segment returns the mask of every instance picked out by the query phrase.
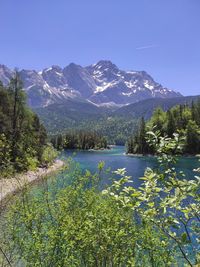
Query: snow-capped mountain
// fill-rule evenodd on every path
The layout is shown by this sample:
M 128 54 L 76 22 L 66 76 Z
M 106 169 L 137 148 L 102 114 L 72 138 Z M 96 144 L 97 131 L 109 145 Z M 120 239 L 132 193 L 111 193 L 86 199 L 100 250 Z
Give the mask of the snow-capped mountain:
M 181 96 L 181 94 L 169 89 L 165 88 L 160 84 L 154 81 L 153 78 L 144 71 L 125 71 L 121 70 L 114 64 L 110 61 L 102 60 L 97 63 L 86 67 L 84 67 L 72 63 L 64 68 L 57 66 L 50 67 L 38 72 L 34 70 L 23 70 L 19 71 L 22 80 L 24 85 L 24 90 L 27 92 L 29 104 L 33 107 L 41 107 L 56 103 L 63 103 L 67 100 L 76 98 L 82 101 L 92 102 L 97 105 L 123 105 L 137 102 L 149 98 L 156 98 L 158 97 L 165 98 Z M 0 79 L 6 86 L 14 73 L 14 72 L 4 65 L 0 65 Z
M 159 97 L 164 98 L 180 96 L 180 94 L 164 87 L 153 80 L 153 78 L 144 71 L 124 71 L 119 69 L 116 65 L 109 61 L 99 61 L 98 63 L 93 65 L 86 68 L 91 75 L 95 81 L 96 87 L 93 95 L 90 96 L 90 100 L 96 103 L 102 103 L 113 102 L 117 104 L 128 104 L 132 103 L 137 102 L 144 99 L 151 98 Z

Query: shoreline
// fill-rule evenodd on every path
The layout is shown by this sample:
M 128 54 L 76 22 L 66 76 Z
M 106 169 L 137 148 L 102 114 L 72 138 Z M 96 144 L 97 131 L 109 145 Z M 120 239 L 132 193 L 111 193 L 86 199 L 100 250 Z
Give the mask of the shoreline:
M 124 152 L 123 154 L 126 156 L 135 157 L 152 157 L 152 158 L 157 156 L 154 154 L 144 154 L 134 153 L 136 154 L 132 153 L 128 153 Z
M 47 168 L 38 168 L 34 171 L 29 171 L 25 173 L 19 174 L 18 173 L 15 177 L 9 178 L 4 178 L 0 180 L 0 206 L 1 206 L 5 204 L 5 206 L 10 199 L 23 189 L 24 186 L 33 184 L 34 183 L 44 177 L 52 173 L 57 171 L 63 167 L 64 165 L 64 161 L 58 159 L 56 160 L 55 160 L 53 164 Z M 5 200 L 9 199 L 8 200 L 8 201 Z
M 131 153 L 122 153 L 126 156 L 137 157 L 153 157 L 151 158 L 156 157 L 160 156 L 159 155 L 155 154 L 139 154 L 135 153 L 137 154 Z M 178 157 L 193 158 L 200 158 L 200 155 L 198 154 L 193 154 L 195 155 L 191 154 L 176 154 L 172 156 Z
M 106 147 L 108 148 L 101 148 L 97 149 L 93 148 L 94 149 L 88 149 L 84 151 L 96 151 L 94 152 L 103 151 L 107 151 L 113 149 L 110 147 Z

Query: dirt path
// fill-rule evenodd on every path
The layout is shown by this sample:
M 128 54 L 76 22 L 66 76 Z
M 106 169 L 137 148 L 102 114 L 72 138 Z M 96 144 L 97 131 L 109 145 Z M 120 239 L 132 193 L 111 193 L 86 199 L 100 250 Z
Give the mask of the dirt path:
M 18 175 L 16 177 L 7 179 L 0 179 L 0 202 L 2 202 L 6 197 L 15 193 L 21 190 L 25 185 L 30 184 L 37 180 L 38 180 L 42 177 L 47 175 L 59 169 L 63 166 L 64 166 L 64 162 L 60 160 L 56 160 L 49 168 L 39 168 L 35 171 L 28 171 L 28 172 L 24 174 Z

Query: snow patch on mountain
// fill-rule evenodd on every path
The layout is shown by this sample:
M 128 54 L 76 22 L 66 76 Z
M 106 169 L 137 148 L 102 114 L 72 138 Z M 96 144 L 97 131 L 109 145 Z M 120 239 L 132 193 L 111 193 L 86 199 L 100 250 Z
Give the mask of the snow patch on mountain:
M 65 67 L 65 68 L 55 65 L 38 72 L 34 70 L 24 70 L 18 71 L 24 84 L 24 89 L 27 93 L 30 106 L 45 106 L 56 103 L 62 103 L 68 99 L 81 99 L 85 101 L 89 101 L 96 105 L 118 105 L 125 105 L 149 98 L 159 97 L 164 98 L 181 96 L 181 94 L 166 88 L 154 81 L 150 75 L 144 71 L 127 71 L 121 70 L 114 64 L 110 61 L 106 60 L 101 60 L 95 64 L 85 67 L 72 63 Z M 11 70 L 4 65 L 0 65 L 0 80 L 7 86 L 14 73 L 13 70 Z

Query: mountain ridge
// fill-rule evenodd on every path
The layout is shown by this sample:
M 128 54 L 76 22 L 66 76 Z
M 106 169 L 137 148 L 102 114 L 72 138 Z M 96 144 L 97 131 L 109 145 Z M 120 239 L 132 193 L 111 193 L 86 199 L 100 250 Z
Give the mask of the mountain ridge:
M 181 94 L 165 87 L 158 83 L 145 71 L 125 71 L 120 69 L 109 60 L 100 60 L 99 62 L 85 67 L 72 63 L 62 69 L 60 66 L 54 65 L 41 71 L 23 69 L 18 71 L 23 82 L 28 98 L 28 102 L 31 107 L 44 107 L 52 104 L 63 103 L 66 101 L 75 99 L 88 102 L 88 101 L 96 105 L 116 105 L 121 106 L 137 102 L 149 98 L 165 98 L 182 96 Z M 0 65 L 0 79 L 6 86 L 15 72 L 4 65 Z
M 160 107 L 165 111 L 166 111 L 173 107 L 177 105 L 189 105 L 189 106 L 194 102 L 200 100 L 200 95 L 196 95 L 194 96 L 184 96 L 173 98 L 152 98 L 143 100 L 136 103 L 127 105 L 117 109 L 114 113 L 115 115 L 119 116 L 135 118 L 139 118 L 144 117 L 145 120 L 148 120 L 152 116 L 155 109 L 159 107 Z

